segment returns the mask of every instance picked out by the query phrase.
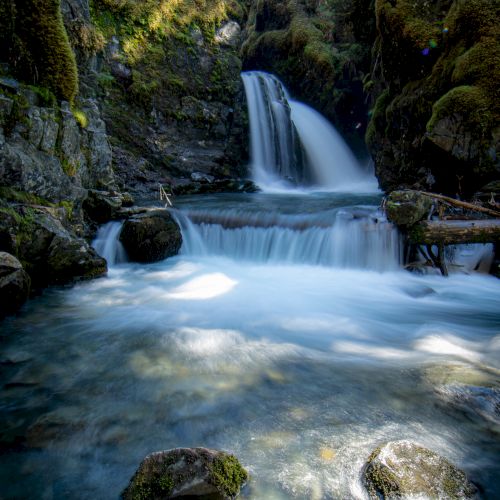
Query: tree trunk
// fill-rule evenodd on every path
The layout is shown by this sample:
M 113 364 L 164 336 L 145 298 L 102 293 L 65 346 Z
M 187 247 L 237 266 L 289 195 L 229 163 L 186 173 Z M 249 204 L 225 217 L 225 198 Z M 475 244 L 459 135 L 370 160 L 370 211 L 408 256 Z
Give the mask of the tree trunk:
M 413 226 L 409 231 L 409 238 L 411 243 L 433 245 L 449 245 L 465 243 L 490 243 L 500 241 L 500 219 L 487 220 L 461 221 L 456 220 L 450 221 L 423 221 Z

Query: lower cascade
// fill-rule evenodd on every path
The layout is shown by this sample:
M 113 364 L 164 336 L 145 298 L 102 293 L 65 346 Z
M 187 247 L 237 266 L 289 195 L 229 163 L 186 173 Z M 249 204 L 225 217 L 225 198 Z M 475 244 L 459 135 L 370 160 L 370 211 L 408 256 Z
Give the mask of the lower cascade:
M 367 269 L 380 271 L 395 270 L 401 265 L 401 245 L 397 230 L 385 220 L 383 214 L 366 210 L 340 210 L 310 215 L 288 215 L 269 212 L 252 212 L 235 209 L 222 209 L 207 211 L 194 210 L 184 211 L 176 211 L 175 215 L 182 229 L 183 237 L 182 254 L 192 256 L 204 256 L 213 255 L 226 256 L 239 260 L 266 263 L 299 264 L 321 265 L 333 267 Z

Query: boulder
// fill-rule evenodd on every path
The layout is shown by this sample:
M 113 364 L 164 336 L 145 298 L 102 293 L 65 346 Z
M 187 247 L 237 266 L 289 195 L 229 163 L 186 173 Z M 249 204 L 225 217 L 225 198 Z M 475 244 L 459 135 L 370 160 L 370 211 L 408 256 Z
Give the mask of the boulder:
M 179 226 L 174 220 L 168 211 L 162 209 L 150 211 L 146 213 L 137 215 L 127 220 L 124 224 L 120 235 L 120 239 L 130 259 L 139 262 L 155 262 L 177 254 L 182 244 L 182 238 Z
M 23 262 L 34 286 L 38 287 L 50 284 L 61 284 L 70 282 L 75 279 L 83 279 L 96 277 L 107 272 L 106 263 L 85 240 L 78 238 L 64 227 L 60 220 L 54 216 L 54 210 L 47 207 L 19 207 L 0 210 L 0 249 L 15 252 Z
M 374 499 L 385 498 L 389 499 L 404 498 L 477 498 L 477 488 L 467 480 L 465 473 L 436 453 L 409 441 L 402 441 L 390 442 L 376 449 L 369 458 L 364 475 L 364 479 L 369 496 Z
M 185 497 L 204 497 L 208 495 L 214 500 L 219 500 L 233 498 L 238 495 L 241 487 L 247 479 L 248 474 L 235 457 L 224 452 L 205 448 L 179 448 L 170 450 L 152 453 L 144 459 L 122 495 L 123 500 L 132 500 L 137 498 L 162 499 Z
M 56 284 L 67 283 L 75 279 L 90 279 L 104 275 L 107 271 L 107 267 L 106 260 L 99 256 L 96 252 L 85 240 L 58 236 L 55 236 L 52 241 L 48 250 L 47 265 L 47 279 L 49 283 Z
M 28 275 L 24 270 L 19 260 L 9 253 L 4 252 L 0 252 L 0 318 L 17 311 L 20 307 L 28 298 L 30 287 L 30 279 Z
M 433 203 L 432 199 L 422 194 L 418 191 L 408 190 L 402 191 L 394 191 L 389 194 L 385 206 L 388 220 L 399 226 L 408 227 L 426 218 L 431 210 Z
M 107 191 L 89 190 L 88 195 L 83 204 L 83 208 L 89 217 L 96 222 L 101 224 L 115 218 L 122 205 L 122 199 L 119 195 Z

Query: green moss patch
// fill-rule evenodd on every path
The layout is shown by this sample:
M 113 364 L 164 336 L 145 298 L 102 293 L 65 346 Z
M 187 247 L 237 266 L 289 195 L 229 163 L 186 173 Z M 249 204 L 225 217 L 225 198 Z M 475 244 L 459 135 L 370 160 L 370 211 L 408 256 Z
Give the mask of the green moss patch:
M 427 125 L 427 130 L 431 132 L 435 126 L 437 122 L 447 117 L 451 117 L 457 115 L 461 116 L 463 120 L 463 126 L 473 133 L 482 135 L 492 127 L 492 115 L 489 106 L 489 100 L 481 88 L 474 86 L 461 86 L 452 89 L 442 97 L 434 104 L 432 116 Z
M 63 22 L 60 7 L 60 0 L 9 0 L 14 15 L 11 28 L 12 36 L 9 46 L 8 54 L 15 74 L 24 81 L 48 88 L 57 98 L 72 102 L 78 91 L 78 73 L 74 54 L 71 48 Z
M 236 457 L 232 455 L 222 455 L 224 456 L 217 457 L 210 466 L 211 476 L 211 480 L 217 490 L 227 497 L 234 497 L 239 493 L 241 486 L 248 480 L 248 474 L 244 468 L 241 465 Z

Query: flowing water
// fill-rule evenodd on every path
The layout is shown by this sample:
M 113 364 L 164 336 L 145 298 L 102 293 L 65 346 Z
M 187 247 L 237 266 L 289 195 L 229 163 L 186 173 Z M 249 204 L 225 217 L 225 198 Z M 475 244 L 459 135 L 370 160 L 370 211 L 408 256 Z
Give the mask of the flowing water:
M 500 288 L 496 279 L 488 275 L 418 276 L 398 269 L 401 256 L 399 239 L 376 210 L 377 195 L 322 194 L 300 195 L 219 195 L 178 199 L 175 214 L 183 225 L 184 244 L 180 255 L 152 265 L 120 264 L 111 267 L 107 277 L 67 288 L 52 288 L 26 306 L 20 315 L 2 322 L 2 453 L 0 457 L 1 498 L 117 498 L 143 457 L 152 451 L 182 446 L 206 446 L 235 452 L 253 476 L 242 497 L 254 499 L 365 498 L 361 478 L 364 461 L 376 446 L 388 440 L 409 438 L 442 454 L 464 469 L 483 488 L 486 499 L 497 497 L 500 472 L 499 358 L 500 354 Z M 108 251 L 116 252 L 113 223 L 108 227 Z M 356 246 L 368 246 L 366 258 Z
M 264 191 L 277 191 L 288 190 L 293 186 L 313 186 L 314 190 L 362 192 L 377 192 L 377 182 L 371 170 L 361 166 L 340 135 L 326 119 L 313 109 L 303 103 L 293 100 L 281 82 L 273 75 L 258 71 L 244 72 L 242 77 L 247 97 L 250 123 L 250 156 L 254 180 Z
M 290 100 L 279 81 L 267 74 L 244 75 L 250 107 L 254 177 L 266 188 L 283 192 L 178 198 L 173 214 L 182 228 L 183 244 L 180 255 L 152 265 L 128 264 L 118 241 L 120 222 L 101 227 L 94 245 L 111 265 L 107 277 L 64 288 L 52 288 L 26 305 L 19 315 L 2 321 L 0 360 L 1 377 L 0 498 L 97 499 L 118 498 L 145 454 L 175 447 L 205 446 L 234 452 L 252 475 L 241 496 L 254 500 L 367 498 L 362 482 L 363 465 L 374 448 L 388 440 L 411 439 L 438 452 L 465 470 L 487 498 L 498 498 L 500 479 L 500 288 L 498 280 L 485 274 L 454 274 L 449 277 L 410 274 L 402 269 L 403 251 L 399 235 L 379 211 L 380 197 L 370 174 L 363 173 L 335 134 L 314 111 Z M 468 251 L 468 269 L 474 269 L 484 249 Z M 336 193 L 313 192 L 315 183 Z M 338 192 L 349 188 L 359 194 Z

